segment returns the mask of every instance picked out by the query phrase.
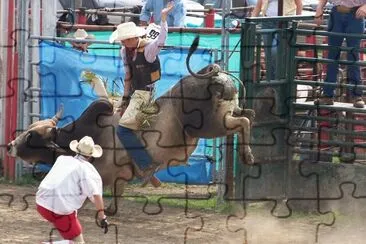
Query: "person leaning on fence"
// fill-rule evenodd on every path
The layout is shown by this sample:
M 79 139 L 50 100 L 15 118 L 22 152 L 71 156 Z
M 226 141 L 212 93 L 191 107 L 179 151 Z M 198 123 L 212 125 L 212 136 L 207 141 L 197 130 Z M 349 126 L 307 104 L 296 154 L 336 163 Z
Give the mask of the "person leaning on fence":
M 329 0 L 334 5 L 331 11 L 328 22 L 328 31 L 334 33 L 357 34 L 364 34 L 364 20 L 366 16 L 366 5 L 365 0 Z M 356 86 L 361 85 L 360 68 L 357 64 L 352 64 L 347 66 L 347 79 L 349 84 L 355 85 L 355 87 L 347 89 L 348 96 L 351 97 L 354 107 L 359 108 L 363 108 L 365 104 L 362 97 L 363 90 Z M 341 48 L 344 38 L 343 36 L 328 36 L 328 44 L 330 47 L 328 54 L 328 59 L 338 60 L 340 56 L 339 46 Z M 359 61 L 359 51 L 361 38 L 349 37 L 345 37 L 347 46 L 354 48 L 346 54 L 348 61 L 356 62 Z M 335 86 L 327 85 L 325 84 L 323 88 L 323 93 L 321 97 L 315 100 L 315 104 L 324 105 L 334 105 L 334 94 Z M 327 65 L 327 74 L 324 82 L 332 83 L 336 83 L 338 74 L 338 63 L 335 61 Z M 316 11 L 315 22 L 318 25 L 322 24 L 323 20 L 323 9 L 327 2 L 327 0 L 320 0 Z
M 174 7 L 172 3 L 169 3 L 168 6 L 161 11 L 161 30 L 159 36 L 153 35 L 151 40 L 145 38 L 141 38 L 146 32 L 144 28 L 136 26 L 133 22 L 129 22 L 120 24 L 110 37 L 109 42 L 120 41 L 122 46 L 121 50 L 121 54 L 124 65 L 125 74 L 124 85 L 124 93 L 119 106 L 123 114 L 119 122 L 119 126 L 117 130 L 117 134 L 122 144 L 136 164 L 141 170 L 152 169 L 152 158 L 138 139 L 132 130 L 139 130 L 136 115 L 143 104 L 149 104 L 152 99 L 152 95 L 154 90 L 154 83 L 161 78 L 161 69 L 158 55 L 166 40 L 168 28 L 166 20 L 167 15 Z M 150 180 L 150 175 L 146 177 L 141 175 L 145 180 Z M 151 35 L 148 32 L 147 36 Z
M 62 237 L 67 240 L 72 240 L 76 243 L 84 243 L 81 226 L 77 216 L 77 210 L 82 206 L 87 197 L 94 203 L 98 212 L 97 217 L 101 228 L 104 228 L 104 233 L 108 232 L 108 223 L 104 214 L 104 205 L 102 195 L 103 193 L 101 177 L 95 168 L 90 162 L 94 158 L 102 157 L 103 149 L 98 145 L 96 145 L 91 137 L 85 136 L 80 141 L 74 140 L 69 144 L 70 149 L 76 153 L 76 157 L 68 156 L 59 156 L 49 172 L 40 184 L 36 196 L 36 204 L 37 210 L 42 217 L 52 223 L 59 232 Z
M 93 34 L 89 34 L 83 29 L 76 29 L 78 30 L 68 36 L 70 37 L 68 38 L 73 38 L 79 40 L 91 40 L 95 39 L 95 36 Z M 93 43 L 87 42 L 71 42 L 72 47 L 77 50 L 84 52 L 88 52 L 88 47 Z
M 263 34 L 263 40 L 265 55 L 266 72 L 266 76 L 267 80 L 274 80 L 276 76 L 277 54 L 277 47 L 279 44 L 277 34 L 271 33 Z M 278 0 L 258 0 L 256 5 L 252 12 L 252 17 L 258 17 L 261 12 L 263 16 L 269 17 L 273 17 L 278 16 Z M 283 0 L 283 16 L 296 15 L 301 15 L 302 11 L 302 0 Z M 262 29 L 274 29 L 278 28 L 279 21 L 263 21 L 262 24 Z
M 161 11 L 168 6 L 168 3 L 173 3 L 174 1 L 174 6 L 170 13 L 167 15 L 166 19 L 168 26 L 177 27 L 184 27 L 184 22 L 186 14 L 186 8 L 183 0 L 147 0 L 141 11 L 140 20 L 140 26 L 147 26 L 150 21 L 152 15 L 155 24 L 159 24 L 161 21 Z

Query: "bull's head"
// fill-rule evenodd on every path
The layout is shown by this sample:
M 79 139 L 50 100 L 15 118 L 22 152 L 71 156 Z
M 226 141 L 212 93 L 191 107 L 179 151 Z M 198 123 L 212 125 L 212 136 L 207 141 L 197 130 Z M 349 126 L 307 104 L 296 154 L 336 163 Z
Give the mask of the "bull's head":
M 60 109 L 52 119 L 48 119 L 36 122 L 30 125 L 27 130 L 22 133 L 18 136 L 11 142 L 7 146 L 7 150 L 9 155 L 15 157 L 19 157 L 28 162 L 35 162 L 49 159 L 49 156 L 58 152 L 61 153 L 65 151 L 56 144 L 55 141 L 57 131 L 56 126 L 57 123 L 62 116 L 63 112 L 63 106 Z

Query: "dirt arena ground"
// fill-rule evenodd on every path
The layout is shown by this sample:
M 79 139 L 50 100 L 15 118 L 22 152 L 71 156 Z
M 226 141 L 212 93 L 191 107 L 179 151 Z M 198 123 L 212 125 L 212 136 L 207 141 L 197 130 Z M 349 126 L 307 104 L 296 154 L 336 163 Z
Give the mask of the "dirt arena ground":
M 335 224 L 331 227 L 321 226 L 316 236 L 316 227 L 318 223 L 331 221 L 328 215 L 321 217 L 310 214 L 294 214 L 287 218 L 279 218 L 272 216 L 269 210 L 257 204 L 251 205 L 244 219 L 244 211 L 239 208 L 230 217 L 226 214 L 203 210 L 178 208 L 165 206 L 163 200 L 161 212 L 157 203 L 149 203 L 143 212 L 144 203 L 124 199 L 119 206 L 119 213 L 115 216 L 109 218 L 109 222 L 113 224 L 105 236 L 97 226 L 94 219 L 95 213 L 93 205 L 88 204 L 79 213 L 80 219 L 83 226 L 86 243 L 156 243 L 160 244 L 171 243 L 279 243 L 315 243 L 317 235 L 319 243 L 365 243 L 365 219 L 349 221 L 348 217 L 338 218 Z M 42 220 L 35 210 L 34 195 L 36 187 L 0 184 L 0 243 L 40 243 L 49 239 L 51 227 L 46 221 Z M 125 194 L 129 195 L 158 193 L 183 195 L 186 191 L 185 187 L 155 189 L 150 187 L 129 187 Z M 193 195 L 207 192 L 207 187 L 188 187 L 188 193 Z M 14 200 L 9 208 L 8 203 L 10 198 L 6 194 L 14 195 Z M 52 240 L 60 240 L 59 235 L 55 232 Z M 28 194 L 30 196 L 22 198 Z

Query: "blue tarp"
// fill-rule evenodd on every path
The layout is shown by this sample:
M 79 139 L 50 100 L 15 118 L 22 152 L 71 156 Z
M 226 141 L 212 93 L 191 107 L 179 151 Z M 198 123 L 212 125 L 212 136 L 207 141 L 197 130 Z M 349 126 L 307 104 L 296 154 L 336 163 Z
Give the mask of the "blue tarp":
M 40 51 L 41 60 L 40 65 L 41 89 L 41 115 L 42 119 L 52 117 L 58 110 L 60 103 L 64 105 L 64 118 L 58 125 L 60 127 L 68 123 L 77 119 L 82 113 L 97 97 L 89 84 L 80 81 L 79 77 L 83 70 L 91 70 L 108 80 L 107 90 L 121 93 L 123 90 L 122 80 L 123 76 L 122 67 L 120 59 L 107 56 L 99 56 L 88 54 L 84 54 L 71 48 L 66 48 L 61 45 L 43 42 L 42 41 Z
M 205 144 L 206 140 L 200 139 L 197 147 L 189 159 L 187 166 L 176 166 L 167 168 L 156 173 L 156 175 L 161 181 L 174 183 L 191 184 L 207 184 L 212 181 L 212 177 L 211 170 L 213 169 L 212 162 L 205 156 L 212 156 L 207 154 L 205 148 L 208 144 Z
M 58 126 L 61 127 L 70 122 L 77 119 L 82 113 L 92 102 L 98 98 L 89 84 L 80 81 L 80 75 L 83 70 L 90 70 L 96 73 L 106 80 L 107 84 L 107 91 L 121 95 L 123 90 L 123 83 L 124 73 L 120 58 L 112 56 L 103 56 L 90 53 L 84 53 L 56 43 L 46 42 L 40 42 L 40 55 L 41 59 L 40 66 L 41 88 L 41 113 L 42 119 L 52 117 L 57 111 L 61 103 L 64 105 L 64 119 L 59 122 Z M 201 139 L 197 148 L 190 159 L 188 166 L 178 166 L 163 170 L 157 173 L 159 179 L 165 182 L 185 183 L 194 184 L 206 184 L 210 182 L 211 176 L 210 177 L 211 165 L 207 160 L 205 156 L 208 151 L 212 152 L 211 148 L 207 151 L 205 147 L 208 144 L 206 140 Z M 188 73 L 185 63 L 187 52 L 185 49 L 169 49 L 162 50 L 159 56 L 162 68 L 162 78 L 156 83 L 156 96 L 159 97 L 173 86 L 180 79 Z M 212 62 L 212 54 L 206 50 L 199 50 L 192 56 L 190 64 L 192 69 L 197 71 Z

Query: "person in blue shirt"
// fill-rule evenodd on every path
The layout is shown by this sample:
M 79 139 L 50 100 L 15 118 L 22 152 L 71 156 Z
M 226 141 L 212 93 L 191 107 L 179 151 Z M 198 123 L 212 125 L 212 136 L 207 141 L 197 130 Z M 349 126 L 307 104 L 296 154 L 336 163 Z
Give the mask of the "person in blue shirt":
M 164 9 L 171 0 L 147 0 L 141 11 L 140 20 L 140 26 L 147 26 L 149 23 L 152 15 L 155 24 L 160 24 L 161 20 L 161 10 Z M 186 14 L 186 8 L 182 0 L 173 0 L 174 7 L 167 17 L 167 22 L 168 26 L 175 27 L 184 27 L 184 22 Z

